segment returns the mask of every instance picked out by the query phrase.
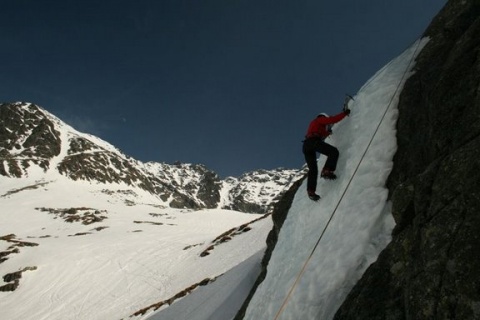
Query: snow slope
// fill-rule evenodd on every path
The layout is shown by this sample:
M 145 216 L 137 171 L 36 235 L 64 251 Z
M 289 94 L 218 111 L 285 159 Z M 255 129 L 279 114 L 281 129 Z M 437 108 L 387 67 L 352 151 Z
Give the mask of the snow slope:
M 75 181 L 57 174 L 48 176 L 51 180 L 17 179 L 3 178 L 0 187 L 1 213 L 0 236 L 0 252 L 6 253 L 7 260 L 0 263 L 0 276 L 24 269 L 16 291 L 0 292 L 0 318 L 12 320 L 45 319 L 114 319 L 127 318 L 137 311 L 159 301 L 166 300 L 195 283 L 217 277 L 263 249 L 265 245 L 265 238 L 272 226 L 271 219 L 263 219 L 251 224 L 249 232 L 238 232 L 227 242 L 217 244 L 207 256 L 201 257 L 201 253 L 211 246 L 214 239 L 228 230 L 250 222 L 264 216 L 217 209 L 196 211 L 167 208 L 158 198 L 145 191 L 124 186 Z M 90 221 L 88 215 L 96 217 L 91 224 L 83 224 Z M 64 212 L 73 209 L 78 212 Z
M 262 250 L 241 263 L 220 277 L 214 282 L 204 287 L 199 288 L 190 295 L 162 311 L 158 312 L 147 318 L 150 320 L 169 320 L 192 319 L 199 319 L 220 320 L 231 319 L 235 316 L 243 301 L 244 301 L 260 272 L 260 264 L 264 251 Z

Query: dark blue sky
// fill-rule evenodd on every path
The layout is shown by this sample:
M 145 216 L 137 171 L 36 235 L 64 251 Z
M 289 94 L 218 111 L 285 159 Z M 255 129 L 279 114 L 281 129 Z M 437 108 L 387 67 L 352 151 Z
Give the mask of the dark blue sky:
M 300 168 L 304 162 L 301 150 L 301 141 L 310 120 L 320 112 L 334 113 L 340 111 L 345 92 L 355 94 L 371 76 L 419 37 L 446 1 L 442 0 L 361 1 L 355 0 L 324 1 L 316 0 L 191 0 L 81 0 L 1 0 L 0 5 L 0 23 L 2 74 L 0 78 L 0 102 L 24 101 L 36 103 L 81 131 L 97 135 L 138 160 L 172 163 L 176 161 L 204 164 L 222 176 L 236 176 L 255 169 Z

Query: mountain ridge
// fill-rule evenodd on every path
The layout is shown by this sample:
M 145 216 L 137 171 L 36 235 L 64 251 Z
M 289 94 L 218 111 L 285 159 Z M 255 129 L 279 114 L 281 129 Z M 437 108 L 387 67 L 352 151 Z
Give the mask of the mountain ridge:
M 103 183 L 124 184 L 144 190 L 156 195 L 169 206 L 176 208 L 221 208 L 253 213 L 265 213 L 271 210 L 273 202 L 277 201 L 295 181 L 303 177 L 305 171 L 279 168 L 272 170 L 258 170 L 246 173 L 237 178 L 229 177 L 222 179 L 214 172 L 201 164 L 176 163 L 172 164 L 149 162 L 144 163 L 125 154 L 109 143 L 93 135 L 82 133 L 65 123 L 59 118 L 33 103 L 16 102 L 0 104 L 0 158 L 2 162 L 0 169 L 0 175 L 13 178 L 50 174 L 59 174 L 75 181 L 80 180 Z

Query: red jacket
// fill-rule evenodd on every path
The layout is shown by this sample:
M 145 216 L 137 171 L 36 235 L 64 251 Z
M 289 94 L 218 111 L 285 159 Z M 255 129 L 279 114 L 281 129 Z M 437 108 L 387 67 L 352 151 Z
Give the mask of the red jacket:
M 346 113 L 342 112 L 332 117 L 319 116 L 312 121 L 309 126 L 307 131 L 306 138 L 313 138 L 318 137 L 324 139 L 328 137 L 331 133 L 328 129 L 328 126 L 340 121 L 346 117 Z

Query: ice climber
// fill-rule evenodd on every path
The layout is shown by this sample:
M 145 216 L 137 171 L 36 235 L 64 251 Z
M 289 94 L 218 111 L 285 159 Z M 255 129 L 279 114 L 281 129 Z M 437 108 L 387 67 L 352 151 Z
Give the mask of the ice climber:
M 307 185 L 307 191 L 309 198 L 317 202 L 320 198 L 316 191 L 318 171 L 316 154 L 317 152 L 328 157 L 321 173 L 321 178 L 332 180 L 336 179 L 335 171 L 339 155 L 339 152 L 337 148 L 325 142 L 325 140 L 332 132 L 332 126 L 343 119 L 350 114 L 350 110 L 344 106 L 344 110 L 340 113 L 334 116 L 329 117 L 326 113 L 321 113 L 310 123 L 303 144 L 303 151 L 308 168 Z

